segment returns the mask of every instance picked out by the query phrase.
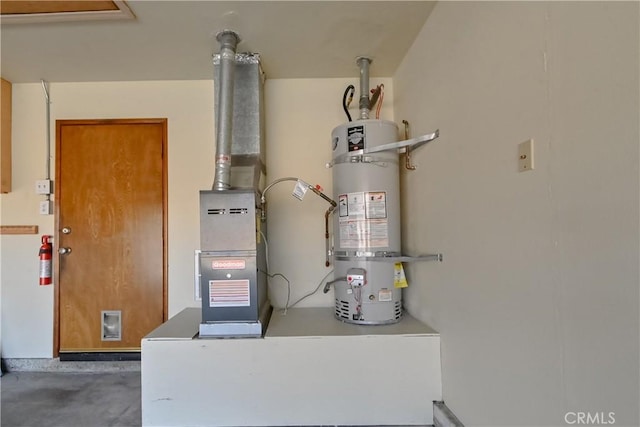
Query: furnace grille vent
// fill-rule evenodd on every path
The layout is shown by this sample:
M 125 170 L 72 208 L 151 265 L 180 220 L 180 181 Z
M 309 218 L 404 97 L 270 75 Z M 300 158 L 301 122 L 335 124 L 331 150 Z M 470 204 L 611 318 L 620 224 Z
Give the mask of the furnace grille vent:
M 208 209 L 207 212 L 210 215 L 219 215 L 232 214 L 230 215 L 237 214 L 248 214 L 249 212 L 248 208 L 231 208 L 227 210 L 228 209 L 222 208 L 214 208 L 212 209 Z

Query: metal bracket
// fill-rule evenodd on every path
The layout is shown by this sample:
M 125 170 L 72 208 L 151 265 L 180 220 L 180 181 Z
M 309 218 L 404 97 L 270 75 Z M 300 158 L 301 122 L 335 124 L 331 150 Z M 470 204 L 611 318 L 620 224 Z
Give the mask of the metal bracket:
M 429 142 L 434 140 L 439 137 L 439 130 L 436 130 L 435 132 L 428 134 L 423 135 L 418 137 L 396 142 L 385 144 L 375 147 L 363 150 L 361 154 L 367 154 L 397 149 L 399 153 L 405 153 L 407 146 L 410 150 L 414 150 Z
M 390 253 L 382 252 L 370 252 L 348 251 L 336 251 L 335 256 L 336 260 L 343 261 L 367 261 L 390 262 L 396 263 L 399 262 L 435 261 L 443 262 L 443 254 L 440 253 L 415 256 L 404 255 L 394 252 Z
M 396 142 L 384 144 L 376 147 L 356 151 L 349 153 L 345 153 L 339 156 L 331 162 L 326 163 L 326 168 L 330 168 L 339 163 L 366 163 L 379 164 L 381 166 L 386 166 L 386 164 L 389 160 L 382 162 L 373 157 L 364 157 L 364 155 L 386 151 L 397 150 L 398 153 L 408 153 L 439 137 L 439 130 L 435 130 L 437 131 L 414 138 Z

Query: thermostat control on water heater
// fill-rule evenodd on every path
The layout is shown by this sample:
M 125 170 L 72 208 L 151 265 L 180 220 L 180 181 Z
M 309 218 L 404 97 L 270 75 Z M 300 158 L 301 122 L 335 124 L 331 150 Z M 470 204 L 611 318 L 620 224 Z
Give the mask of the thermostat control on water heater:
M 365 269 L 349 269 L 347 279 L 347 284 L 352 287 L 360 287 L 365 285 Z

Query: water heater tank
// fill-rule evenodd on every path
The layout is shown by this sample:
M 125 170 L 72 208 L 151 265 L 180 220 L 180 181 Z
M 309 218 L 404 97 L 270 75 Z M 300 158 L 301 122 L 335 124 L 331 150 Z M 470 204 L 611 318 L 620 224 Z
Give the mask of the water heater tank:
M 400 255 L 401 243 L 399 172 L 399 157 L 396 149 L 367 153 L 379 146 L 397 141 L 398 129 L 394 122 L 368 119 L 345 123 L 332 130 L 334 200 L 339 203 L 334 216 L 334 249 L 335 277 L 344 279 L 335 283 L 335 317 L 345 322 L 361 324 L 383 324 L 398 322 L 402 316 L 402 290 L 394 286 L 394 262 L 388 258 Z

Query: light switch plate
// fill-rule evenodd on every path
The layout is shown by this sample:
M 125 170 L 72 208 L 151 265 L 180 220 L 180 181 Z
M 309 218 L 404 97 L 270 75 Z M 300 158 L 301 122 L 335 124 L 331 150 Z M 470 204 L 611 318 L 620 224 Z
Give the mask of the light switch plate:
M 533 139 L 518 144 L 518 168 L 519 172 L 523 172 L 535 169 L 534 168 L 534 143 Z

